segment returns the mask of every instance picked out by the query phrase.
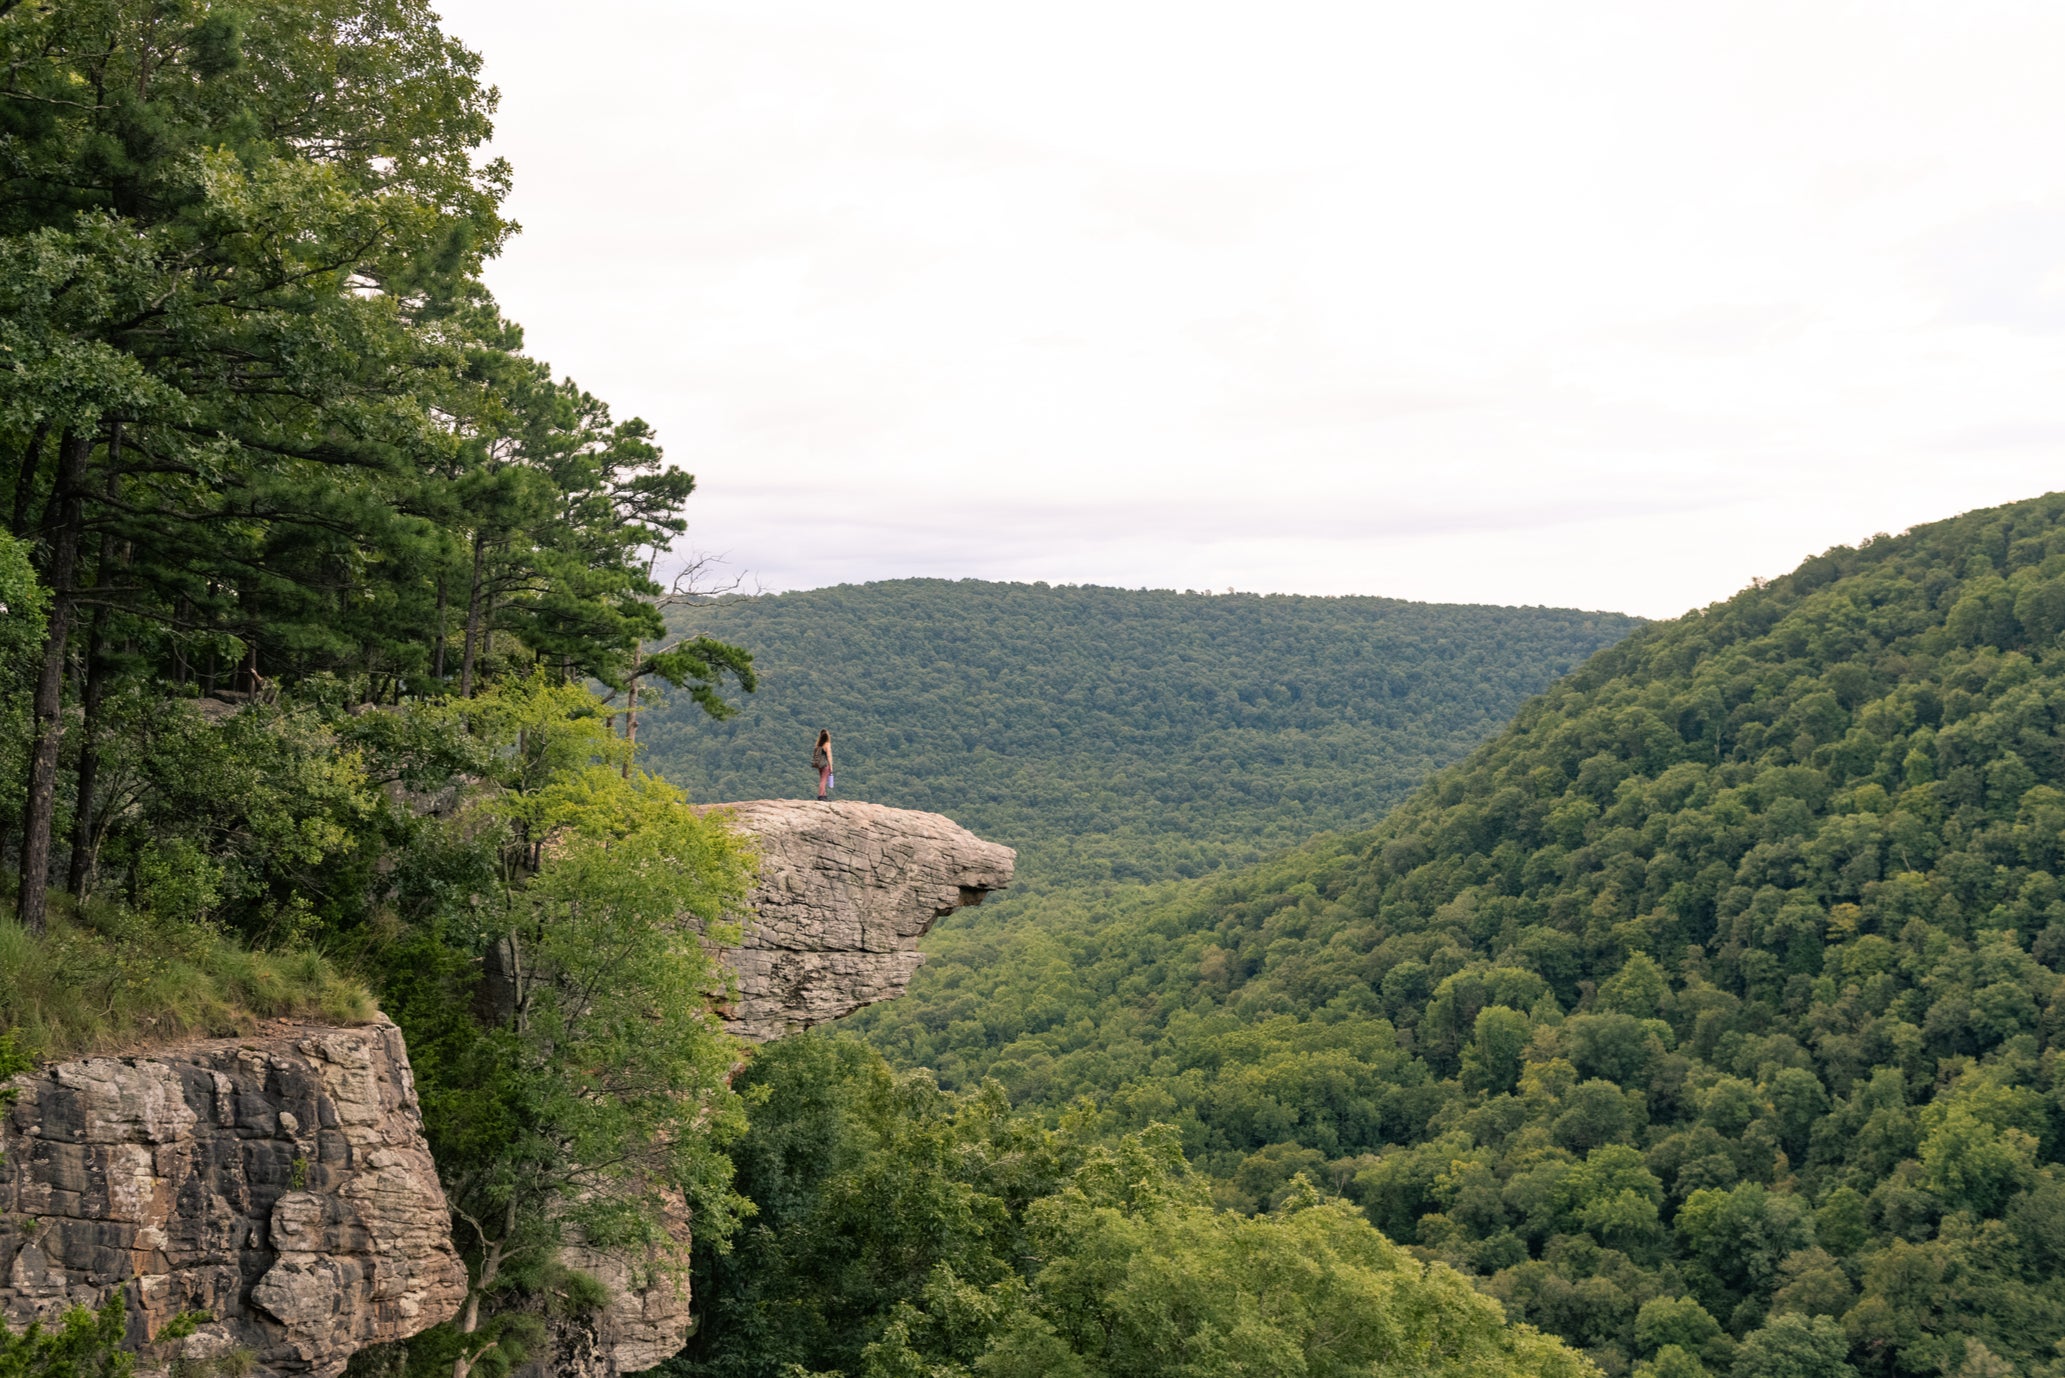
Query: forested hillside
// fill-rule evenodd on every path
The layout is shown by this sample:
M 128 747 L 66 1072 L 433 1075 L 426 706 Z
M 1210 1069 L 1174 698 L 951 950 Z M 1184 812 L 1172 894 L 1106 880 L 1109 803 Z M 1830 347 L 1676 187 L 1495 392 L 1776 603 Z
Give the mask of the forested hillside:
M 1352 1206 L 1305 1191 L 1261 1219 L 1216 1210 L 1166 1126 L 1108 1138 L 1081 1121 L 1049 1130 L 990 1095 L 948 1096 L 923 1077 L 894 1077 L 873 1053 L 852 1040 L 808 1033 L 764 1046 L 741 1073 L 737 1087 L 753 1109 L 751 1129 L 735 1150 L 739 1188 L 758 1209 L 729 1251 L 698 1245 L 696 1288 L 702 1319 L 685 1352 L 660 1370 L 670 1378 L 783 1378 L 835 1374 L 937 1378 L 1244 1378 L 1255 1373 L 1316 1378 L 1597 1378 L 1594 1369 L 1565 1346 L 1507 1318 L 1453 1269 L 1423 1265 L 1377 1233 Z
M 752 681 L 749 658 L 727 646 L 664 644 L 648 562 L 680 532 L 693 479 L 664 460 L 652 434 L 526 354 L 478 275 L 513 228 L 500 214 L 509 170 L 483 155 L 495 99 L 476 58 L 414 0 L 70 0 L 0 7 L 0 854 L 16 879 L 0 908 L 0 1072 L 19 1061 L 251 1030 L 260 1015 L 358 1022 L 383 1009 L 406 1030 L 422 1109 L 469 1271 L 466 1306 L 413 1340 L 418 1372 L 502 1374 L 535 1347 L 541 1301 L 569 1289 L 558 1246 L 570 1228 L 657 1239 L 684 1196 L 713 1238 L 738 1214 L 722 1137 L 743 1120 L 727 1081 L 736 1046 L 713 1025 L 704 994 L 719 977 L 679 919 L 692 910 L 717 937 L 741 916 L 751 860 L 730 833 L 635 768 L 585 681 L 662 677 L 706 696 Z M 0 1372 L 31 1377 L 130 1371 L 106 1350 L 144 1337 L 140 1293 L 120 1248 L 92 1270 L 113 1311 L 0 1341 Z M 475 1007 L 488 951 L 521 965 L 520 1020 Z M 145 1363 L 193 1374 L 250 1371 L 248 1350 L 200 1360 L 165 1350 Z M 55 1269 L 27 1284 L 44 1312 L 67 1288 Z M 295 1158 L 292 1184 L 333 1171 Z
M 795 797 L 815 792 L 809 749 L 819 726 L 834 732 L 842 796 L 947 813 L 978 832 L 1021 849 L 1019 891 L 1083 882 L 1162 880 L 1256 858 L 1329 829 L 1372 822 L 1436 767 L 1459 758 L 1558 675 L 1639 625 L 1627 616 L 1546 609 L 1417 604 L 1388 599 L 1231 595 L 943 580 L 907 580 L 720 601 L 674 614 L 676 628 L 752 647 L 761 685 L 736 718 L 712 728 L 686 704 L 645 715 L 639 732 L 646 763 L 701 798 Z
M 1357 1202 L 1390 1237 L 1476 1274 L 1513 1314 L 1586 1346 L 1609 1372 L 1698 1375 L 2065 1373 L 2065 746 L 2065 498 L 2053 496 L 1835 550 L 1706 611 L 1637 632 L 1528 705 L 1508 730 L 1418 791 L 1375 830 L 1320 843 L 1247 873 L 1049 914 L 1039 929 L 972 915 L 944 926 L 908 999 L 861 1017 L 873 1044 L 955 1086 L 994 1076 L 1021 1106 L 1082 1109 L 1111 1133 L 1168 1121 L 1229 1205 L 1258 1210 L 1296 1191 L 1295 1173 Z

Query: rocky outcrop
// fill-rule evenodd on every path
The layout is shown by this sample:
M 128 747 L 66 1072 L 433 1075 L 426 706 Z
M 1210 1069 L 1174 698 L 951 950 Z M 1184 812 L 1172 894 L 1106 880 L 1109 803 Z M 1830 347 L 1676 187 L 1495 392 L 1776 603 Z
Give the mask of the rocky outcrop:
M 513 1378 L 609 1378 L 652 1368 L 681 1351 L 692 1325 L 688 1271 L 691 1240 L 690 1218 L 685 1202 L 677 1195 L 670 1202 L 665 1223 L 672 1240 L 636 1249 L 591 1247 L 577 1238 L 561 1246 L 560 1262 L 594 1276 L 608 1290 L 610 1302 L 596 1311 L 545 1315 L 546 1339 L 516 1372 Z
M 121 1292 L 128 1300 L 131 1343 L 145 1346 L 181 1311 L 204 1311 L 213 1318 L 182 1344 L 182 1357 L 199 1361 L 244 1352 L 259 1371 L 330 1378 L 363 1346 L 410 1336 L 453 1315 L 463 1300 L 467 1275 L 451 1244 L 448 1208 L 428 1151 L 401 1034 L 390 1022 L 350 1028 L 279 1024 L 250 1037 L 197 1042 L 132 1056 L 84 1058 L 52 1064 L 15 1080 L 18 1094 L 0 1129 L 0 1317 L 16 1326 Z
M 916 944 L 938 918 L 1010 884 L 1015 860 L 1013 849 L 985 841 L 941 815 L 854 802 L 768 800 L 717 806 L 756 841 L 762 860 L 751 902 L 756 913 L 742 946 L 723 955 L 738 981 L 738 1001 L 723 1013 L 729 1029 L 756 1043 L 834 1020 L 865 1006 L 902 995 L 923 958 Z
M 984 841 L 942 816 L 863 803 L 771 800 L 713 806 L 754 841 L 761 860 L 743 943 L 721 955 L 737 980 L 738 999 L 721 1011 L 730 1031 L 755 1043 L 821 1024 L 902 993 L 922 959 L 915 945 L 938 918 L 1009 884 L 1016 855 L 1011 849 Z M 548 1318 L 548 1338 L 516 1378 L 611 1378 L 649 1368 L 680 1351 L 691 1323 L 685 1265 L 690 1235 L 686 1211 L 674 1223 L 674 1249 L 636 1256 L 574 1244 L 562 1250 L 562 1260 L 603 1280 L 613 1299 L 596 1313 Z M 498 999 L 496 961 L 490 958 L 489 999 Z
M 135 1055 L 62 1061 L 15 1080 L 19 1096 L 0 1124 L 0 1315 L 14 1326 L 121 1292 L 130 1306 L 130 1342 L 145 1347 L 183 1310 L 212 1316 L 176 1356 L 200 1361 L 243 1354 L 257 1373 L 334 1378 L 357 1350 L 411 1336 L 453 1315 L 465 1298 L 466 1274 L 451 1245 L 449 1213 L 426 1146 L 400 1032 L 385 1021 L 355 1028 L 278 1024 L 248 1038 L 197 1042 Z M 1016 855 L 937 815 L 848 802 L 761 801 L 717 806 L 756 843 L 761 863 L 743 943 L 722 956 L 736 977 L 738 999 L 721 1012 L 733 1033 L 757 1042 L 826 1022 L 903 992 L 922 959 L 915 945 L 939 917 L 1009 884 Z M 602 1280 L 613 1299 L 595 1313 L 548 1318 L 548 1340 L 531 1357 L 520 1378 L 606 1378 L 647 1369 L 680 1351 L 690 1326 L 686 1262 L 690 1225 L 684 1203 L 659 1249 L 632 1254 L 569 1243 L 562 1261 Z M 496 1001 L 496 960 L 489 959 L 482 999 Z M 176 1357 L 150 1353 L 146 1369 Z

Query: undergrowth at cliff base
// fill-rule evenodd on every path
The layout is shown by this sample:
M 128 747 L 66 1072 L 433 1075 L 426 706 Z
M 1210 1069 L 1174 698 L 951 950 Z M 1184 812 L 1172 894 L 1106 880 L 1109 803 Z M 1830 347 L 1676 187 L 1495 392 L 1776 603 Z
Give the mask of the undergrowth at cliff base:
M 1218 1210 L 1167 1126 L 1107 1137 L 1080 1113 L 1051 1128 L 1012 1112 L 996 1088 L 968 1095 L 945 1094 L 924 1074 L 893 1075 L 877 1055 L 851 1039 L 806 1033 L 758 1048 L 737 1079 L 751 1126 L 733 1148 L 739 1190 L 756 1205 L 733 1239 L 697 1243 L 695 1287 L 702 1318 L 683 1355 L 660 1368 L 665 1378 L 790 1378 L 838 1373 L 864 1378 L 1230 1378 L 1260 1374 L 1302 1378 L 1594 1378 L 1584 1358 L 1529 1326 L 1508 1324 L 1499 1306 L 1446 1264 L 1426 1265 L 1380 1235 L 1357 1210 L 1302 1183 L 1270 1212 L 1254 1217 Z

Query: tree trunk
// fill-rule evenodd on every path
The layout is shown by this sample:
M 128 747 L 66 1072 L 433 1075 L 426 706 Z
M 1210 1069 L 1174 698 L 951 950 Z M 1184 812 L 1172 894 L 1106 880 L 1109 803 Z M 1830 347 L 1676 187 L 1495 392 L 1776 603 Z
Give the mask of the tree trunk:
M 482 537 L 477 533 L 474 539 L 473 559 L 463 643 L 460 692 L 461 698 L 471 698 L 473 690 L 476 648 L 483 600 L 482 575 L 485 546 Z
M 98 738 L 104 698 L 111 670 L 105 647 L 108 608 L 96 604 L 91 616 L 86 663 L 86 678 L 82 696 L 81 749 L 77 771 L 74 816 L 66 888 L 75 896 L 83 899 L 95 842 L 94 811 L 99 764 Z M 110 498 L 119 497 L 122 426 L 118 421 L 110 427 L 107 461 L 107 491 Z M 107 584 L 115 553 L 113 538 L 105 532 L 101 538 L 93 575 L 96 589 Z
M 505 1232 L 503 1237 L 489 1243 L 476 1223 L 475 1228 L 482 1236 L 484 1247 L 479 1281 L 469 1291 L 466 1303 L 455 1327 L 461 1335 L 473 1335 L 479 1327 L 481 1299 L 498 1279 L 500 1266 L 509 1231 L 513 1231 L 515 1209 L 513 1201 L 506 1211 Z M 490 1351 L 498 1347 L 499 1341 L 492 1342 L 469 1354 L 463 1345 L 455 1360 L 452 1372 L 453 1378 L 467 1378 L 475 1364 Z
M 628 778 L 636 743 L 638 720 L 637 712 L 640 678 L 635 672 L 636 662 L 634 658 L 634 672 L 628 679 L 625 735 L 626 753 L 621 772 L 623 778 Z M 642 641 L 637 648 L 642 656 Z
M 18 538 L 26 537 L 30 528 L 28 512 L 42 464 L 42 456 L 48 433 L 48 422 L 39 422 L 34 429 L 20 461 L 11 517 L 11 531 Z
M 95 797 L 99 764 L 98 735 L 108 667 L 104 649 L 105 608 L 96 607 L 92 613 L 88 639 L 86 680 L 82 697 L 81 746 L 76 779 L 76 795 L 66 889 L 82 899 L 93 850 Z
M 436 591 L 436 637 L 433 653 L 433 677 L 441 683 L 445 676 L 447 627 L 447 589 L 445 576 L 441 571 L 437 578 Z
M 175 604 L 175 632 L 170 641 L 174 669 L 173 682 L 183 689 L 187 684 L 192 671 L 186 655 L 185 644 L 177 632 L 183 631 L 190 612 L 190 604 L 183 593 Z
M 59 464 L 49 510 L 55 520 L 45 524 L 51 536 L 45 578 L 53 594 L 44 651 L 32 707 L 32 744 L 29 754 L 17 912 L 18 921 L 34 935 L 46 930 L 49 871 L 58 761 L 62 735 L 63 674 L 76 593 L 73 588 L 83 519 L 84 480 L 93 444 L 92 433 L 81 436 L 69 431 L 61 438 Z

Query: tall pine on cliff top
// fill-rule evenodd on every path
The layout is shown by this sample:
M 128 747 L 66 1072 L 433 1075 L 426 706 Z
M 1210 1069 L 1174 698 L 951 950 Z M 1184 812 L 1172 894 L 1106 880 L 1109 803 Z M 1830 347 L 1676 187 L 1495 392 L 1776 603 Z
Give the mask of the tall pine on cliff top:
M 415 1339 L 412 1362 L 490 1378 L 521 1362 L 541 1299 L 580 1293 L 557 1249 L 563 1238 L 667 1247 L 666 1211 L 685 1198 L 706 1238 L 726 1229 L 731 1045 L 707 1014 L 708 955 L 681 932 L 685 912 L 712 922 L 742 901 L 750 863 L 720 829 L 633 766 L 585 683 L 659 677 L 721 716 L 720 684 L 753 685 L 747 653 L 707 641 L 661 653 L 651 562 L 682 530 L 693 478 L 666 463 L 652 433 L 527 356 L 478 275 L 513 228 L 499 211 L 509 169 L 484 154 L 496 94 L 424 0 L 0 0 L 0 714 L 0 863 L 19 867 L 12 914 L 0 903 L 0 1041 L 41 1054 L 233 1029 L 257 1015 L 363 1013 L 317 952 L 347 958 L 404 1029 L 472 1289 L 462 1316 Z M 83 1312 L 63 1333 L 0 1343 L 0 1373 L 86 1372 L 80 1344 L 108 1345 Z M 508 950 L 530 989 L 507 1011 L 474 1007 L 485 953 Z
M 478 274 L 513 229 L 499 211 L 510 171 L 482 153 L 496 98 L 475 55 L 444 33 L 424 0 L 94 0 L 15 6 L 0 0 L 0 500 L 50 602 L 34 673 L 9 688 L 28 713 L 23 732 L 0 731 L 1 852 L 18 856 L 17 916 L 32 933 L 44 930 L 53 882 L 81 898 L 138 856 L 125 842 L 121 726 L 193 691 L 244 697 L 326 681 L 361 704 L 476 691 L 512 674 L 621 685 L 636 671 L 681 683 L 698 708 L 720 713 L 719 681 L 752 687 L 749 658 L 729 646 L 661 659 L 644 650 L 662 631 L 650 561 L 680 532 L 693 478 L 665 462 L 651 432 L 521 353 L 521 332 L 497 311 Z
M 2065 1167 L 2065 613 L 2065 497 L 2051 496 L 1832 551 L 1707 611 L 1636 633 L 1527 706 L 1507 732 L 1428 784 L 1371 833 L 1325 843 L 1236 879 L 1038 932 L 1000 932 L 981 917 L 947 926 L 910 998 L 864 1017 L 876 1046 L 958 1083 L 995 1074 L 1021 1103 L 1055 1105 L 1091 1093 L 1113 1128 L 1168 1119 L 1231 1203 L 1264 1207 L 1298 1170 L 1333 1182 L 1397 1240 L 1478 1273 L 1514 1314 L 1586 1346 L 1608 1371 L 1790 1373 L 1851 1365 L 1875 1373 L 2065 1373 Z

